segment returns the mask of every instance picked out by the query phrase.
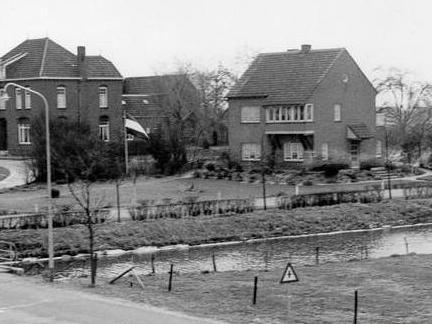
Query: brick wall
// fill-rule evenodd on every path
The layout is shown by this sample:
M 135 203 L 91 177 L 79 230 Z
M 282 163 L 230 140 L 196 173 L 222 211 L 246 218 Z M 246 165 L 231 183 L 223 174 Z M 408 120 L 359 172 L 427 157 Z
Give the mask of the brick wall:
M 122 80 L 91 80 L 87 81 L 71 80 L 30 80 L 26 81 L 20 81 L 16 83 L 30 88 L 43 94 L 47 99 L 51 118 L 57 118 L 63 116 L 70 120 L 82 120 L 88 122 L 97 137 L 98 129 L 99 117 L 103 115 L 109 116 L 111 137 L 113 140 L 121 137 L 122 129 L 122 109 L 121 105 L 122 85 Z M 10 86 L 8 89 L 8 93 L 11 98 L 6 104 L 6 110 L 0 110 L 0 119 L 4 118 L 7 122 L 7 149 L 10 155 L 26 155 L 30 152 L 31 145 L 23 144 L 18 144 L 18 120 L 21 118 L 27 118 L 31 120 L 45 111 L 43 101 L 35 94 L 31 94 L 31 109 L 24 109 L 24 90 L 22 93 L 22 109 L 16 109 L 14 87 Z M 108 87 L 108 108 L 99 108 L 99 95 L 98 88 L 103 85 Z M 63 109 L 57 108 L 57 86 L 64 86 L 66 89 L 66 108 Z M 0 88 L 4 86 L 5 82 L 1 82 Z

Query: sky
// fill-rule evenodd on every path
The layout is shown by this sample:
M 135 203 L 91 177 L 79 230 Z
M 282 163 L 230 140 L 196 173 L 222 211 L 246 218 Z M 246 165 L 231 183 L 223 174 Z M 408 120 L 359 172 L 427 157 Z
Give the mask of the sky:
M 313 49 L 346 47 L 371 81 L 378 76 L 377 68 L 386 69 L 393 67 L 409 72 L 419 81 L 432 81 L 432 62 L 430 34 L 432 30 L 432 2 L 424 0 L 280 0 L 250 1 L 242 0 L 122 0 L 0 0 L 0 57 L 26 39 L 48 37 L 75 53 L 77 45 L 84 45 L 89 55 L 103 55 L 115 64 L 124 77 L 148 75 L 175 72 L 179 66 L 188 64 L 203 70 L 215 68 L 220 63 L 237 72 L 242 73 L 254 55 L 261 52 L 276 52 L 299 47 L 303 44 L 311 44 Z

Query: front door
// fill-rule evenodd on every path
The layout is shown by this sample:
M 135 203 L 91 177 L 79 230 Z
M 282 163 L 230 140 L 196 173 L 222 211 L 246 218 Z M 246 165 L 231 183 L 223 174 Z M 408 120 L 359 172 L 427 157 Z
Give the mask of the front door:
M 350 141 L 350 151 L 351 163 L 351 167 L 355 168 L 359 168 L 359 152 L 360 144 L 361 143 L 352 141 L 351 143 Z
M 0 120 L 0 151 L 7 151 L 7 123 L 6 119 L 2 118 Z

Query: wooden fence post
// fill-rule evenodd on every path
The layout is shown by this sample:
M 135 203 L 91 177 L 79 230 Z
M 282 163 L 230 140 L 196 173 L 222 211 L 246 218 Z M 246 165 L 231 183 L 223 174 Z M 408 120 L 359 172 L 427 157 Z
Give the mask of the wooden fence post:
M 258 276 L 255 276 L 254 281 L 254 285 L 253 300 L 253 305 L 257 304 L 256 303 L 257 297 L 257 290 L 258 280 Z
M 215 258 L 215 254 L 213 252 L 212 256 L 213 270 L 215 272 L 217 272 L 217 270 Z
M 173 268 L 173 264 L 171 264 L 170 267 L 169 278 L 168 289 L 169 293 L 172 289 L 172 284 Z
M 358 292 L 359 291 L 355 290 L 354 297 L 354 318 L 353 323 L 356 324 L 357 324 L 357 320 L 358 306 Z

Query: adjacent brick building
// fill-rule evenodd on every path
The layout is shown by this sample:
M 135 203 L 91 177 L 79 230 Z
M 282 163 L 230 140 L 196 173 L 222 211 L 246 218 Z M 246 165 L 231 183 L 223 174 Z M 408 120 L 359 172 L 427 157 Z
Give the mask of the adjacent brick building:
M 318 157 L 325 159 L 349 160 L 353 166 L 358 166 L 359 161 L 382 155 L 382 141 L 376 139 L 375 102 L 376 90 L 345 48 L 312 50 L 310 45 L 303 45 L 300 50 L 289 50 L 285 52 L 259 54 L 228 95 L 229 103 L 229 144 L 232 157 L 240 161 L 260 161 L 263 156 L 273 156 L 277 163 L 297 164 Z
M 193 143 L 195 137 L 197 118 L 195 113 L 199 107 L 199 95 L 196 88 L 186 74 L 174 74 L 170 75 L 150 76 L 125 78 L 124 82 L 123 101 L 124 107 L 129 115 L 133 116 L 143 127 L 149 135 L 159 129 L 163 131 L 164 124 L 168 120 L 178 120 L 178 118 L 183 117 L 185 122 L 185 129 L 184 133 L 188 142 Z
M 85 121 L 103 140 L 108 141 L 122 136 L 122 111 L 121 98 L 123 90 L 123 78 L 114 65 L 102 56 L 86 56 L 85 47 L 79 46 L 76 55 L 61 46 L 48 38 L 26 40 L 0 58 L 0 92 L 9 81 L 42 93 L 47 99 L 51 118 L 65 118 L 69 120 Z M 44 105 L 42 100 L 36 95 L 12 86 L 8 86 L 7 93 L 10 98 L 7 102 L 0 102 L 0 151 L 13 155 L 27 155 L 31 146 L 31 120 L 44 112 Z

